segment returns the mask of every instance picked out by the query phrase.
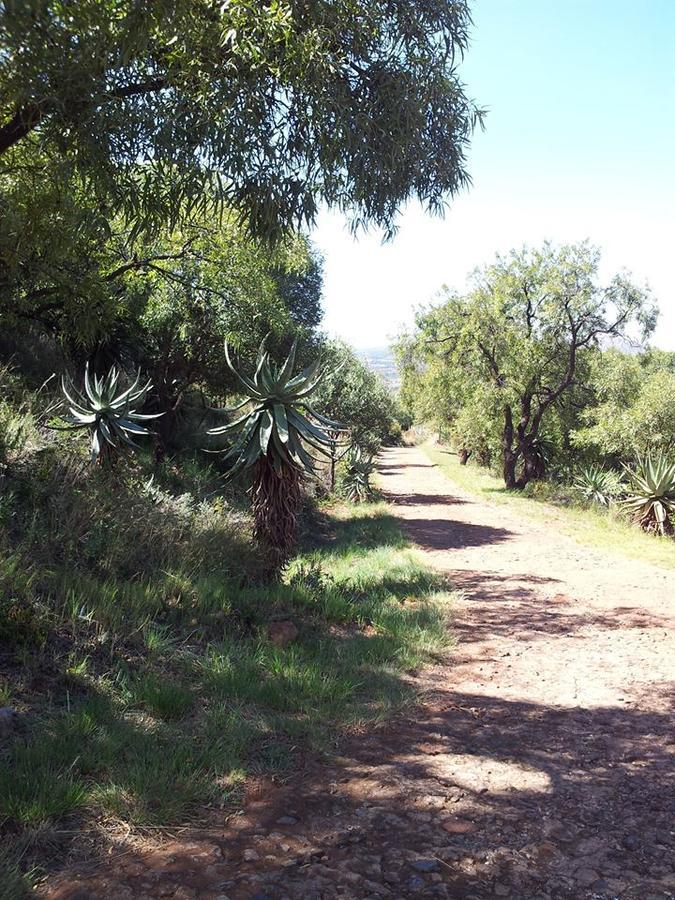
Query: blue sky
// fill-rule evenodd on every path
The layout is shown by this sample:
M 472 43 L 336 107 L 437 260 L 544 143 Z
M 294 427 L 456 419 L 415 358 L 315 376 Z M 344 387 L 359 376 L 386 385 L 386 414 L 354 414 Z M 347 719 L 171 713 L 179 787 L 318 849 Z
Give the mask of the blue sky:
M 470 95 L 489 110 L 485 132 L 476 134 L 468 160 L 474 186 L 454 200 L 444 220 L 429 218 L 414 204 L 402 213 L 398 238 L 384 246 L 376 233 L 351 238 L 340 215 L 322 212 L 312 237 L 325 255 L 325 329 L 359 347 L 383 346 L 412 318 L 414 307 L 428 303 L 444 283 L 461 290 L 468 272 L 498 252 L 548 239 L 558 242 L 588 239 L 602 247 L 604 276 L 627 267 L 639 281 L 648 281 L 662 311 L 654 344 L 675 350 L 675 110 L 675 0 L 475 0 L 472 45 L 460 71 Z

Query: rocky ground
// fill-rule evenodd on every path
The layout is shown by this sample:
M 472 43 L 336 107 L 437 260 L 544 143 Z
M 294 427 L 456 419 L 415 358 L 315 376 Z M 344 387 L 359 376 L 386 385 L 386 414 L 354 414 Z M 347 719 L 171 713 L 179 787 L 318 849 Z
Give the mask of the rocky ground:
M 70 864 L 41 890 L 53 900 L 160 897 L 247 900 L 438 897 L 443 898 L 624 898 L 628 900 L 675 897 L 675 734 L 673 714 L 675 659 L 673 572 L 584 547 L 561 534 L 554 521 L 544 526 L 462 493 L 440 473 L 417 447 L 386 450 L 379 474 L 411 537 L 463 592 L 453 615 L 458 646 L 447 662 L 417 676 L 422 702 L 407 716 L 385 730 L 352 736 L 333 761 L 309 760 L 297 778 L 284 786 L 263 779 L 250 783 L 242 815 L 221 822 L 209 811 L 207 827 L 174 830 L 136 841 L 122 835 L 105 860 Z

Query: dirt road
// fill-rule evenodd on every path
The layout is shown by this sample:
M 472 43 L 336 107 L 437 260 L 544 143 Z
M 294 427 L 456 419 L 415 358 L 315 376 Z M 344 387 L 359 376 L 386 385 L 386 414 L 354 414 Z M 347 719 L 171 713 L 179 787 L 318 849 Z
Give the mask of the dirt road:
M 675 646 L 673 573 L 579 545 L 550 525 L 530 522 L 503 507 L 474 500 L 446 479 L 418 447 L 387 450 L 381 460 L 380 479 L 411 537 L 461 591 L 452 622 L 459 644 L 448 662 L 420 676 L 425 696 L 414 712 L 391 728 L 354 740 L 330 766 L 310 762 L 301 778 L 282 788 L 262 781 L 252 790 L 244 817 L 229 830 L 177 839 L 151 854 L 125 855 L 113 866 L 54 888 L 51 897 L 275 898 L 443 897 L 448 898 L 675 898 L 675 732 L 673 719 Z

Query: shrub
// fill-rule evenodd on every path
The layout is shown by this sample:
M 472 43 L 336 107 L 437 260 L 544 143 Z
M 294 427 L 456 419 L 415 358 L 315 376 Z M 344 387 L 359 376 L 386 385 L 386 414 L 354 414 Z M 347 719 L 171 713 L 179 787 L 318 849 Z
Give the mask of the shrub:
M 344 494 L 351 502 L 360 503 L 370 500 L 373 496 L 373 490 L 370 479 L 375 467 L 373 456 L 360 446 L 356 446 L 350 450 L 345 459 L 343 475 L 341 481 L 341 489 Z
M 675 512 L 675 463 L 671 462 L 662 452 L 655 456 L 638 457 L 636 469 L 626 468 L 630 481 L 630 492 L 623 502 L 624 506 L 644 530 L 657 532 L 661 534 L 672 534 L 673 528 L 671 517 Z
M 606 470 L 596 465 L 591 465 L 581 470 L 574 479 L 573 485 L 576 490 L 587 502 L 596 503 L 603 506 L 608 506 L 622 492 L 623 484 L 618 474 L 610 470 Z

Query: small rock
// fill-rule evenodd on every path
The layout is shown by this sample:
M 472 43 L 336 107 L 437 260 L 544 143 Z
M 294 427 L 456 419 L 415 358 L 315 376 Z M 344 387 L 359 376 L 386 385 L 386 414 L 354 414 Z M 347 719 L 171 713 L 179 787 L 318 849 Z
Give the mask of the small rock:
M 578 884 L 583 887 L 589 887 L 597 881 L 599 880 L 599 875 L 595 870 L 584 867 L 578 870 L 575 877 Z
M 267 629 L 267 636 L 271 643 L 280 648 L 284 648 L 297 639 L 299 632 L 295 624 L 289 620 L 271 622 Z
M 412 875 L 409 879 L 407 883 L 409 889 L 414 890 L 419 890 L 425 888 L 425 883 L 423 879 L 416 875 Z
M 243 860 L 249 862 L 253 862 L 259 860 L 259 854 L 255 850 L 251 849 L 246 849 L 243 854 Z
M 462 834 L 469 833 L 475 830 L 475 826 L 471 821 L 457 817 L 454 817 L 443 821 L 440 826 L 447 832 L 453 834 Z
M 634 834 L 629 834 L 624 836 L 622 843 L 625 848 L 632 851 L 639 849 L 640 845 L 640 840 L 638 836 Z
M 504 897 L 508 896 L 511 892 L 509 886 L 505 884 L 497 882 L 494 887 L 494 892 L 496 896 Z
M 299 820 L 297 817 L 290 815 L 284 815 L 276 820 L 276 824 L 284 826 L 293 826 L 297 824 Z
M 412 860 L 411 865 L 416 871 L 424 873 L 433 872 L 437 870 L 439 865 L 437 859 L 427 858 Z

